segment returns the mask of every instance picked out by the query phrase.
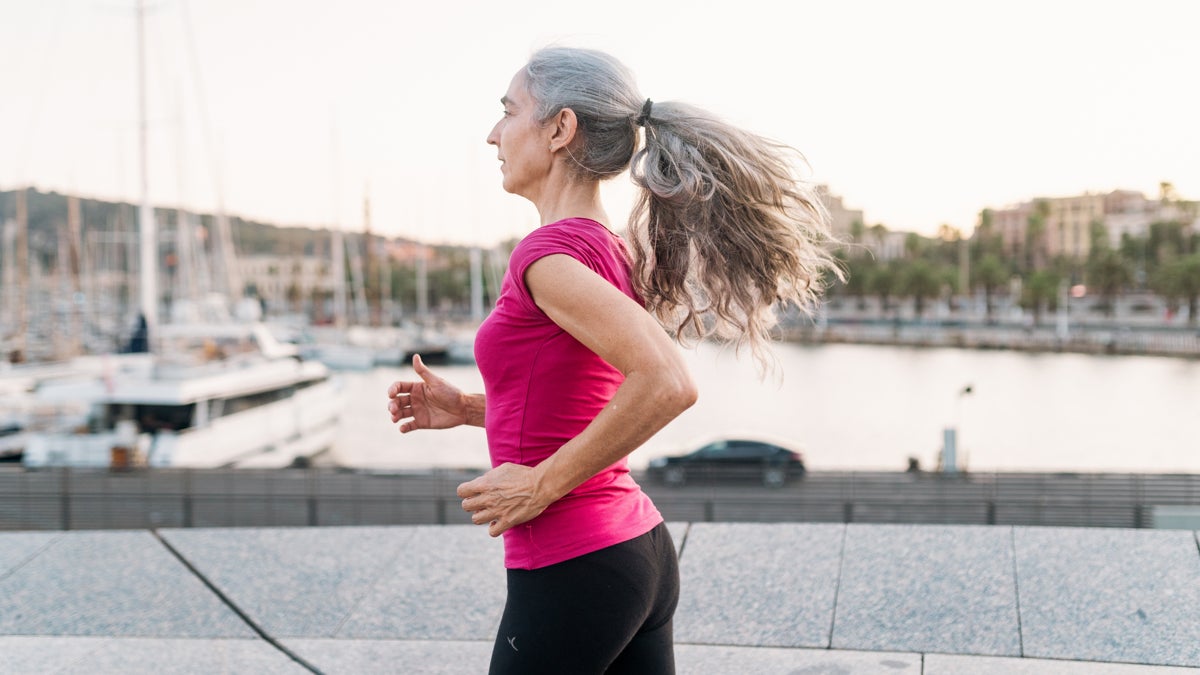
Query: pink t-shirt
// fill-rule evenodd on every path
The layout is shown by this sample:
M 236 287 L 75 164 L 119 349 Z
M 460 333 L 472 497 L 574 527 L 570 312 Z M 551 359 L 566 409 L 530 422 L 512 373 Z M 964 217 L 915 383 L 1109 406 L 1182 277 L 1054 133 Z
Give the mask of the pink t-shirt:
M 507 462 L 535 466 L 581 432 L 610 400 L 624 379 L 622 374 L 553 322 L 534 302 L 523 279 L 530 264 L 547 255 L 565 254 L 575 258 L 635 300 L 625 243 L 599 223 L 585 218 L 572 218 L 544 225 L 525 237 L 513 251 L 495 308 L 480 327 L 475 342 L 475 355 L 485 384 L 486 404 L 485 428 L 493 467 Z M 664 519 L 630 475 L 626 458 L 622 459 L 581 484 L 534 519 L 505 532 L 505 563 L 508 568 L 533 569 L 557 563 L 643 535 Z

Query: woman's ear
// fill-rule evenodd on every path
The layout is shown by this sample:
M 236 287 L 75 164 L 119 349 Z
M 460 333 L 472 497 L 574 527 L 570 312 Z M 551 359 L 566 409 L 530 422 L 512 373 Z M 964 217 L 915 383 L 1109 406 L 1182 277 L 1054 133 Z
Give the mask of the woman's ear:
M 549 149 L 553 152 L 570 145 L 574 140 L 578 127 L 578 121 L 574 111 L 569 108 L 563 108 L 551 121 L 552 132 L 550 138 Z

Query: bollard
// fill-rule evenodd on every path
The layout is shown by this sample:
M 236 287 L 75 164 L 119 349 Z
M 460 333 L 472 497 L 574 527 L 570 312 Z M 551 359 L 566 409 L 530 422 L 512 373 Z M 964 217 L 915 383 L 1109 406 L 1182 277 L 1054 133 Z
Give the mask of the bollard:
M 943 430 L 942 471 L 951 474 L 957 472 L 956 461 L 956 429 L 953 427 L 948 427 Z

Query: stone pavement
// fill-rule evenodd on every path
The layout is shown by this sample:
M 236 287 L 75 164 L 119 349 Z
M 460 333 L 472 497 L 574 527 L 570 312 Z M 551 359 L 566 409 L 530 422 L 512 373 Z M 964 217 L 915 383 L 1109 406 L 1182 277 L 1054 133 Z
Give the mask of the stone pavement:
M 675 623 L 679 674 L 907 674 L 1130 675 L 1189 672 L 1200 665 L 1200 548 L 1195 531 L 896 525 L 670 523 L 681 556 L 682 596 Z M 328 528 L 196 529 L 0 533 L 0 673 L 446 673 L 485 673 L 505 593 L 501 543 L 471 525 Z

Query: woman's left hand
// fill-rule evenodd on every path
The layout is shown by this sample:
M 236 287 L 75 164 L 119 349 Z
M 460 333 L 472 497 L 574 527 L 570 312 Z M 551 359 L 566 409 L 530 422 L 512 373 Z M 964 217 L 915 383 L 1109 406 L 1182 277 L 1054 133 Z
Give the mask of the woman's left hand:
M 460 485 L 457 489 L 458 496 L 462 498 L 462 508 L 471 514 L 473 524 L 489 524 L 489 536 L 495 537 L 512 528 L 535 518 L 549 505 L 538 494 L 538 472 L 532 467 L 510 463 L 503 463 L 478 478 Z

